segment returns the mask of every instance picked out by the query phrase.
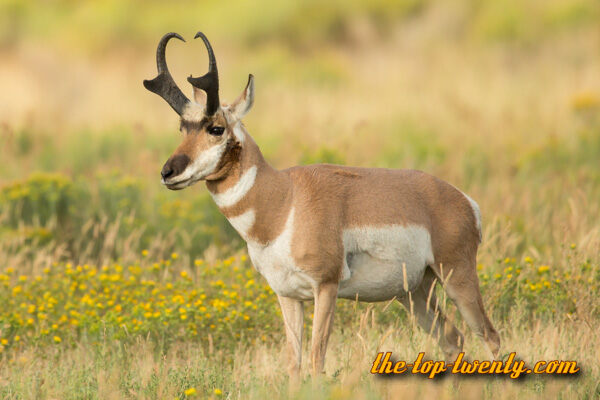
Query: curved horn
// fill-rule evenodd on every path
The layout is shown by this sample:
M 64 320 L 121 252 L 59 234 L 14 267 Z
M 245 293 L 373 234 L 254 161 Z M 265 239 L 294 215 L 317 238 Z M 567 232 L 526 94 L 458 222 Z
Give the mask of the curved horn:
M 220 105 L 219 96 L 219 90 L 218 73 L 215 56 L 211 44 L 202 32 L 198 32 L 195 36 L 194 39 L 201 37 L 207 49 L 209 57 L 209 71 L 203 76 L 194 78 L 193 76 L 188 77 L 188 82 L 197 88 L 205 91 L 207 95 L 207 101 L 205 111 L 205 115 L 212 115 L 216 112 Z
M 168 69 L 166 61 L 166 48 L 168 41 L 173 37 L 185 42 L 185 40 L 177 33 L 171 32 L 162 37 L 158 45 L 156 53 L 156 58 L 158 74 L 153 80 L 144 80 L 143 83 L 145 88 L 159 95 L 181 116 L 190 101 L 177 86 L 172 77 Z

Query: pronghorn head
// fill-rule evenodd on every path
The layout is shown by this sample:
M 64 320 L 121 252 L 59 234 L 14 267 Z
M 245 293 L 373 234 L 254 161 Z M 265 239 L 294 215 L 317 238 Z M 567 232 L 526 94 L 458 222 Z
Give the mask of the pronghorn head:
M 183 134 L 183 141 L 164 165 L 161 174 L 163 183 L 171 190 L 179 190 L 189 186 L 200 180 L 215 180 L 224 177 L 231 168 L 239 159 L 245 134 L 241 124 L 241 119 L 251 108 L 254 96 L 253 76 L 249 74 L 249 80 L 243 92 L 231 105 L 220 104 L 218 89 L 219 85 L 216 61 L 211 45 L 203 33 L 198 32 L 195 37 L 203 40 L 209 54 L 209 70 L 205 75 L 195 78 L 191 76 L 187 80 L 193 85 L 194 101 L 190 101 L 176 85 L 167 67 L 165 53 L 167 42 L 174 37 L 183 41 L 182 37 L 175 33 L 168 33 L 160 40 L 157 50 L 157 62 L 158 76 L 151 80 L 145 80 L 144 85 L 147 89 L 163 97 L 167 102 L 181 117 L 180 130 Z

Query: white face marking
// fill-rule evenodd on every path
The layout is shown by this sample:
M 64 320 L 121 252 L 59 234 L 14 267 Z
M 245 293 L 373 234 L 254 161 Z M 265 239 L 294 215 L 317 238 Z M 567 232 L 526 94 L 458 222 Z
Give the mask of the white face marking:
M 226 141 L 222 141 L 221 143 L 217 144 L 202 152 L 189 164 L 183 172 L 169 181 L 168 184 L 175 184 L 179 182 L 184 182 L 188 183 L 188 186 L 197 181 L 205 178 L 209 175 L 215 172 L 227 145 Z
M 253 226 L 255 221 L 255 211 L 252 209 L 250 209 L 238 216 L 229 218 L 228 220 L 244 240 L 248 240 L 248 234 L 250 230 Z
M 252 166 L 244 172 L 236 184 L 222 193 L 210 193 L 218 207 L 223 208 L 232 206 L 239 202 L 248 192 L 253 186 L 255 182 L 257 171 L 257 166 Z
M 384 227 L 365 227 L 346 229 L 343 233 L 343 240 L 345 256 L 338 296 L 350 299 L 355 299 L 358 293 L 360 299 L 370 301 L 380 301 L 403 295 L 405 287 L 412 291 L 421 281 L 426 267 L 434 262 L 430 233 L 425 227 L 413 225 L 405 226 L 392 225 Z
M 204 106 L 194 102 L 189 102 L 184 110 L 182 114 L 182 118 L 187 121 L 200 122 L 204 116 L 204 111 L 205 107 Z
M 265 245 L 249 240 L 247 241 L 248 245 L 248 252 L 255 268 L 264 276 L 271 287 L 277 294 L 288 297 L 304 300 L 313 299 L 313 290 L 316 286 L 316 282 L 296 265 L 291 254 L 291 248 L 294 226 L 294 209 L 292 208 L 289 214 L 283 231 L 277 238 Z
M 245 135 L 241 125 L 241 122 L 239 121 L 234 125 L 233 132 L 240 144 L 243 144 L 245 139 Z

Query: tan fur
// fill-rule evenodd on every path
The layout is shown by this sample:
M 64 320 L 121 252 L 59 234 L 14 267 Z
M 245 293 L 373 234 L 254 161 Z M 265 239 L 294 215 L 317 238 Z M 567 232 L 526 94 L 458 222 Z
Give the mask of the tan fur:
M 325 355 L 329 337 L 333 324 L 333 320 L 335 305 L 337 294 L 337 282 L 331 282 L 326 284 L 320 284 L 315 290 L 315 301 L 313 322 L 311 352 L 311 358 L 312 370 L 314 375 L 323 373 Z
M 344 228 L 367 225 L 372 226 L 394 224 L 404 225 L 415 224 L 425 226 L 431 233 L 436 264 L 450 265 L 453 261 L 476 253 L 479 235 L 471 206 L 461 192 L 443 181 L 419 171 L 359 168 L 329 165 L 315 165 L 291 168 L 283 171 L 276 171 L 266 163 L 255 143 L 251 141 L 244 149 L 239 167 L 225 179 L 207 182 L 208 189 L 214 193 L 222 192 L 234 184 L 244 170 L 254 165 L 258 165 L 257 181 L 246 197 L 235 205 L 221 210 L 227 218 L 237 216 L 252 208 L 257 212 L 256 222 L 250 234 L 257 242 L 266 243 L 279 235 L 289 208 L 293 205 L 300 220 L 304 221 L 295 234 L 294 259 L 317 282 L 337 281 L 341 270 L 343 251 L 341 240 L 341 232 Z M 381 201 L 389 206 L 380 206 Z
M 222 111 L 215 113 L 215 116 L 197 121 L 181 120 L 181 130 L 184 136 L 182 142 L 174 152 L 172 157 L 176 155 L 183 154 L 187 155 L 190 159 L 194 159 L 204 150 L 219 142 L 221 138 L 210 135 L 206 132 L 207 128 L 212 125 L 227 126 L 226 120 Z
M 302 339 L 304 319 L 304 313 L 303 302 L 282 296 L 277 296 L 281 307 L 287 339 L 288 351 L 288 373 L 295 379 L 299 378 L 302 355 Z
M 440 281 L 471 328 L 484 340 L 495 357 L 499 352 L 499 337 L 486 315 L 480 293 L 475 263 L 480 234 L 475 210 L 463 193 L 446 182 L 420 171 L 349 167 L 324 164 L 294 167 L 280 171 L 274 169 L 264 159 L 258 147 L 239 120 L 252 104 L 253 86 L 251 76 L 247 88 L 232 106 L 222 106 L 214 116 L 182 121 L 181 126 L 185 137 L 173 155 L 186 154 L 192 161 L 206 150 L 220 143 L 226 143 L 225 150 L 213 172 L 205 178 L 207 187 L 212 194 L 222 194 L 235 187 L 247 170 L 256 167 L 256 176 L 252 186 L 237 200 L 219 208 L 229 220 L 250 215 L 243 235 L 258 246 L 266 246 L 280 237 L 293 208 L 294 223 L 291 239 L 291 256 L 295 264 L 314 284 L 315 311 L 311 355 L 313 374 L 321 373 L 339 285 L 345 260 L 343 232 L 350 228 L 398 226 L 416 226 L 425 228 L 430 234 L 434 262 L 428 266 L 421 284 L 408 297 L 399 299 L 407 308 L 414 309 L 419 323 L 438 337 L 440 345 L 447 355 L 454 355 L 462 349 L 462 334 L 436 310 L 431 310 L 431 286 Z M 302 300 L 279 296 L 291 358 L 289 374 L 296 375 L 301 363 Z M 206 133 L 211 125 L 223 126 L 227 129 L 220 138 Z M 235 125 L 239 123 L 243 136 L 233 134 Z M 202 101 L 205 96 L 197 92 L 196 101 Z

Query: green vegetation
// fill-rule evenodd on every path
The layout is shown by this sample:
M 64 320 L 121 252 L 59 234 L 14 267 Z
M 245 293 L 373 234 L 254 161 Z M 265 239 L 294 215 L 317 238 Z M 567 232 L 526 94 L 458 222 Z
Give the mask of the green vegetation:
M 37 246 L 57 248 L 62 246 L 64 253 L 57 261 L 76 260 L 115 260 L 121 257 L 123 249 L 120 245 L 126 243 L 129 249 L 136 252 L 155 247 L 156 238 L 164 240 L 168 237 L 169 245 L 180 249 L 193 258 L 202 254 L 211 243 L 233 249 L 240 248 L 240 239 L 212 204 L 208 194 L 187 199 L 158 195 L 149 198 L 140 179 L 120 176 L 115 173 L 94 175 L 94 185 L 90 185 L 82 177 L 74 181 L 65 175 L 36 173 L 24 180 L 6 184 L 0 190 L 0 201 L 2 213 L 6 217 L 3 223 L 5 242 L 18 244 L 12 250 L 34 252 Z M 161 246 L 163 253 L 170 250 L 165 246 Z
M 248 73 L 256 75 L 257 99 L 244 123 L 271 163 L 278 168 L 319 162 L 425 170 L 464 190 L 479 203 L 483 216 L 483 241 L 478 254 L 478 271 L 485 305 L 501 336 L 503 354 L 514 351 L 529 364 L 541 359 L 578 360 L 583 372 L 573 379 L 529 378 L 514 383 L 497 378 L 434 382 L 416 379 L 376 380 L 368 372 L 377 350 L 393 351 L 397 359 L 411 360 L 422 350 L 433 358 L 443 357 L 435 343 L 397 302 L 369 305 L 339 300 L 326 366 L 327 375 L 314 384 L 306 377 L 293 399 L 371 399 L 404 397 L 475 398 L 594 398 L 599 396 L 600 252 L 600 109 L 599 2 L 594 0 L 461 1 L 419 0 L 260 2 L 59 1 L 39 2 L 4 0 L 0 6 L 0 210 L 0 399 L 85 399 L 288 398 L 283 326 L 275 295 L 250 264 L 242 241 L 219 212 L 202 184 L 177 192 L 167 191 L 159 182 L 159 169 L 179 143 L 176 117 L 165 103 L 143 89 L 140 81 L 153 75 L 156 40 L 167 31 L 180 31 L 189 42 L 169 45 L 169 66 L 184 91 L 189 91 L 182 77 L 204 71 L 205 57 L 191 37 L 200 28 L 212 39 L 219 62 L 223 100 L 233 100 L 242 88 Z M 488 355 L 440 289 L 441 305 L 465 334 L 467 355 L 476 359 Z M 305 338 L 310 339 L 311 304 L 307 304 Z

